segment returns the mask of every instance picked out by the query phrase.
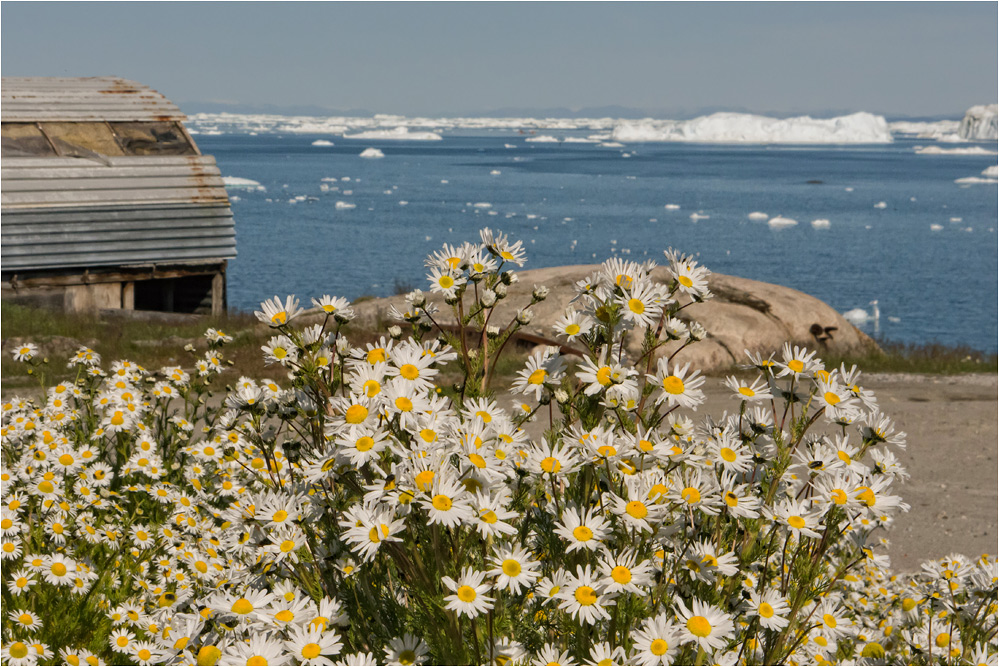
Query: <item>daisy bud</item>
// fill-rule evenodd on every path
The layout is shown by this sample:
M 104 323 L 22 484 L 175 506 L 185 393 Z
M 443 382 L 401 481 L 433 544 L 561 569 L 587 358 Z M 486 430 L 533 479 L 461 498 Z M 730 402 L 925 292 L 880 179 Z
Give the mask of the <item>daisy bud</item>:
M 519 279 L 516 274 L 512 271 L 506 271 L 501 274 L 500 279 L 503 284 L 508 285 L 518 282 Z
M 398 340 L 402 335 L 402 329 L 398 326 L 393 325 L 388 327 L 387 331 L 390 336 L 394 339 Z
M 194 345 L 189 343 L 190 344 L 185 345 L 183 349 L 188 352 L 192 352 L 195 350 Z
M 445 295 L 444 302 L 449 305 L 454 305 L 458 303 L 458 297 L 454 295 Z
M 490 308 L 496 304 L 497 298 L 496 292 L 487 288 L 483 293 L 481 298 L 482 304 L 485 308 Z
M 556 401 L 561 404 L 567 403 L 569 399 L 568 393 L 560 388 L 555 390 L 554 395 Z
M 406 295 L 406 300 L 415 308 L 422 308 L 426 303 L 426 295 L 420 290 L 416 290 Z
M 497 284 L 494 288 L 495 293 L 498 299 L 504 298 L 507 294 L 507 288 L 505 284 L 501 282 Z
M 489 325 L 486 329 L 487 336 L 491 338 L 495 338 L 499 336 L 500 332 L 499 326 Z
M 532 321 L 533 317 L 533 312 L 529 308 L 525 308 L 518 313 L 517 318 L 518 323 L 522 325 L 528 325 Z
M 537 302 L 542 301 L 548 296 L 549 290 L 546 286 L 542 285 L 535 285 L 532 294 L 533 299 Z
M 699 341 L 704 339 L 706 337 L 707 333 L 703 326 L 697 322 L 692 322 L 689 327 L 689 334 L 691 339 L 695 341 Z

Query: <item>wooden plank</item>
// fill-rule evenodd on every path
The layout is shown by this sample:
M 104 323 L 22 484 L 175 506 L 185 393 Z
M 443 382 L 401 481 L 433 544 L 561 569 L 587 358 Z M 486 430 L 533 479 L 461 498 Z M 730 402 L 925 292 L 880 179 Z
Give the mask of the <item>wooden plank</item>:
M 3 218 L 3 225 L 21 226 L 77 223 L 100 223 L 108 221 L 136 221 L 177 220 L 191 218 L 232 218 L 232 213 L 228 203 L 210 204 L 197 204 L 180 202 L 175 204 L 153 204 L 138 208 L 129 206 L 116 208 L 98 207 L 51 209 L 38 208 L 4 211 Z
M 204 228 L 227 228 L 233 231 L 235 227 L 232 217 L 220 216 L 216 217 L 188 218 L 161 218 L 154 220 L 93 221 L 70 223 L 57 223 L 26 225 L 12 225 L 5 221 L 0 234 L 4 242 L 17 243 L 20 238 L 32 235 L 49 235 L 66 234 L 123 232 L 127 231 L 138 232 L 157 230 L 175 230 L 175 234 L 183 234 L 182 230 Z
M 215 159 L 211 156 L 202 155 L 198 156 L 133 156 L 107 157 L 102 161 L 90 160 L 86 158 L 51 157 L 47 158 L 29 157 L 14 157 L 4 158 L 2 163 L 3 169 L 60 168 L 64 167 L 79 168 L 94 165 L 116 167 L 181 166 L 194 165 L 216 167 Z
M 4 261 L 4 271 L 8 273 L 13 271 L 34 270 L 53 268 L 108 266 L 116 266 L 129 263 L 158 261 L 167 262 L 185 260 L 230 259 L 236 257 L 235 246 L 214 248 L 176 248 L 167 253 L 162 249 L 147 251 L 128 250 L 111 253 L 79 253 L 71 256 L 61 255 L 56 256 L 19 258 Z
M 133 178 L 190 175 L 220 176 L 220 170 L 214 165 L 196 165 L 184 164 L 113 166 L 93 166 L 81 167 L 78 163 L 71 166 L 52 168 L 1 168 L 0 173 L 5 188 L 19 181 L 36 180 L 86 178 Z
M 15 179 L 3 181 L 4 193 L 49 192 L 53 191 L 68 192 L 126 190 L 206 188 L 225 188 L 221 177 L 216 175 L 198 175 L 188 174 L 176 176 L 163 176 L 159 175 L 138 177 L 132 176 L 116 178 L 95 178 L 91 173 L 91 177 L 81 178 Z
M 71 192 L 48 191 L 42 192 L 0 192 L 0 201 L 4 207 L 68 206 L 77 206 L 83 204 L 124 205 L 133 204 L 180 202 L 213 203 L 228 203 L 228 198 L 223 188 L 195 188 L 161 188 L 141 190 L 118 189 L 94 190 Z
M 74 246 L 87 246 L 100 247 L 115 241 L 133 242 L 135 246 L 145 246 L 154 241 L 173 241 L 179 244 L 191 239 L 234 238 L 234 227 L 213 226 L 197 228 L 166 228 L 143 230 L 109 231 L 102 229 L 92 229 L 85 232 L 52 234 L 52 233 L 11 235 L 3 234 L 3 256 L 5 260 L 10 256 L 41 250 L 46 253 L 63 251 L 72 253 Z

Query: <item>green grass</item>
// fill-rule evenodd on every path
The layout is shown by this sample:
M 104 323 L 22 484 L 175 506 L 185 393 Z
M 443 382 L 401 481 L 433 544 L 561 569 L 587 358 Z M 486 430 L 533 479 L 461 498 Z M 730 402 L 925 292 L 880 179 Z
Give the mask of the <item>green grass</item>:
M 872 351 L 867 354 L 843 357 L 829 355 L 822 358 L 828 368 L 838 367 L 843 362 L 848 368 L 854 363 L 863 371 L 868 373 L 881 372 L 934 374 L 949 375 L 969 373 L 996 373 L 999 369 L 999 357 L 995 354 L 986 354 L 966 346 L 951 346 L 938 343 L 916 344 L 885 341 L 878 341 L 881 351 Z
M 100 354 L 105 362 L 121 359 L 129 359 L 151 369 L 169 365 L 192 366 L 192 356 L 183 350 L 184 345 L 192 342 L 200 352 L 207 348 L 203 333 L 211 326 L 234 336 L 233 342 L 226 346 L 226 355 L 233 363 L 231 373 L 257 376 L 274 375 L 275 369 L 264 367 L 259 347 L 268 337 L 268 332 L 256 325 L 256 319 L 250 314 L 235 314 L 217 318 L 205 317 L 177 323 L 143 321 L 126 317 L 102 319 L 93 314 L 75 314 L 28 307 L 3 302 L 0 306 L 0 331 L 5 342 L 14 337 L 39 345 L 38 361 L 46 357 L 50 362 L 33 374 L 44 372 L 48 382 L 72 378 L 66 362 L 79 346 L 89 346 Z M 6 352 L 2 360 L 2 385 L 5 390 L 37 385 L 37 380 L 29 375 L 27 365 L 15 361 Z

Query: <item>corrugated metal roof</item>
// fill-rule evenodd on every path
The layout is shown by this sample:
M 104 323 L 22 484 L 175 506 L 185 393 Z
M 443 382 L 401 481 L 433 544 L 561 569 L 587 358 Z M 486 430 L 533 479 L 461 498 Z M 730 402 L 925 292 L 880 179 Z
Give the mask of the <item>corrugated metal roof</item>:
M 71 267 L 120 265 L 129 263 L 229 259 L 236 256 L 234 222 L 219 170 L 211 156 L 188 156 L 180 157 L 127 157 L 103 158 L 102 162 L 79 158 L 5 158 L 1 166 L 3 223 L 0 233 L 3 271 Z
M 26 77 L 3 77 L 0 83 L 0 112 L 3 122 L 27 122 L 50 121 L 76 122 L 97 121 L 181 121 L 187 119 L 178 107 L 158 92 L 136 82 L 114 77 L 72 78 Z

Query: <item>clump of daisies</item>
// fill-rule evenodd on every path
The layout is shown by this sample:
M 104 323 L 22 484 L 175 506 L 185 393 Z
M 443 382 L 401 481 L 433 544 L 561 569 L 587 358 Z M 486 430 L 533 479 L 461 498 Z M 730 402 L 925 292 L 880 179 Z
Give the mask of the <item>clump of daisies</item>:
M 494 315 L 525 261 L 524 247 L 487 229 L 478 243 L 444 247 L 427 259 L 429 292 L 413 291 L 394 325 L 378 341 L 355 347 L 342 329 L 355 316 L 345 299 L 324 295 L 306 312 L 294 298 L 267 300 L 256 315 L 274 331 L 262 351 L 277 381 L 240 378 L 220 388 L 228 333 L 208 330 L 208 350 L 180 366 L 149 370 L 127 360 L 105 366 L 94 351 L 83 349 L 70 361 L 77 378 L 49 388 L 39 401 L 12 399 L 3 404 L 2 516 L 3 618 L 0 654 L 5 664 L 554 664 L 995 663 L 998 568 L 994 557 L 947 557 L 912 575 L 892 575 L 879 534 L 906 506 L 895 490 L 907 474 L 894 454 L 906 442 L 853 368 L 827 368 L 814 352 L 789 345 L 769 356 L 749 355 L 753 378 L 729 377 L 732 411 L 714 417 L 699 415 L 707 379 L 675 356 L 708 335 L 683 309 L 709 298 L 709 272 L 689 256 L 668 250 L 663 267 L 611 259 L 576 286 L 576 298 L 554 327 L 558 345 L 538 349 L 507 387 L 494 387 L 497 359 L 548 291 L 540 285 L 507 322 Z M 439 386 L 444 368 L 460 370 L 461 382 Z M 24 344 L 14 355 L 30 362 L 38 348 Z M 440 327 L 439 300 L 457 325 Z M 574 361 L 561 352 L 570 346 L 584 353 Z

